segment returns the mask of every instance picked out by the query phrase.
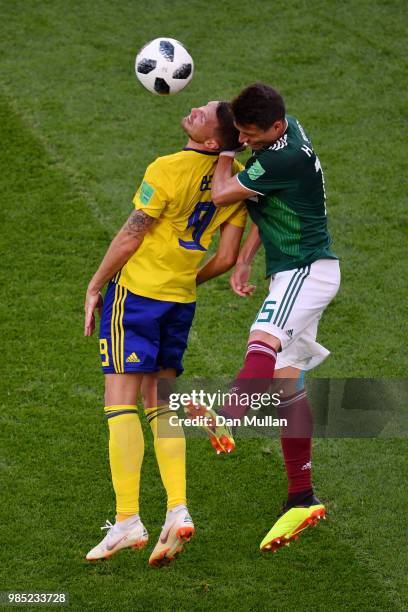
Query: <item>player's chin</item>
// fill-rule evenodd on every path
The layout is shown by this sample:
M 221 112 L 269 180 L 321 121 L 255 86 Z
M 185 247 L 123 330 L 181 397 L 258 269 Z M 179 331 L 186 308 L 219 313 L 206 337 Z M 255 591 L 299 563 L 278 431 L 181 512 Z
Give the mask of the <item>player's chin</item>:
M 188 120 L 189 116 L 186 116 L 182 118 L 181 122 L 181 126 L 187 133 L 188 131 L 187 127 L 188 125 Z

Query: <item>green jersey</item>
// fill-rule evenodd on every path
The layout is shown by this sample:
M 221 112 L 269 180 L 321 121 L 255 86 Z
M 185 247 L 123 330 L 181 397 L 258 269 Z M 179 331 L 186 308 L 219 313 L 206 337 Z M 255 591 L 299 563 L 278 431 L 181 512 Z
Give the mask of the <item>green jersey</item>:
M 304 130 L 295 117 L 286 116 L 288 127 L 283 136 L 268 148 L 253 152 L 244 169 L 237 175 L 238 181 L 245 187 L 260 195 L 247 200 L 248 211 L 252 219 L 259 229 L 260 237 L 265 248 L 266 258 L 266 275 L 300 267 L 322 258 L 338 259 L 330 248 L 331 240 L 327 227 L 325 200 L 324 178 L 320 162 L 314 151 L 311 143 Z

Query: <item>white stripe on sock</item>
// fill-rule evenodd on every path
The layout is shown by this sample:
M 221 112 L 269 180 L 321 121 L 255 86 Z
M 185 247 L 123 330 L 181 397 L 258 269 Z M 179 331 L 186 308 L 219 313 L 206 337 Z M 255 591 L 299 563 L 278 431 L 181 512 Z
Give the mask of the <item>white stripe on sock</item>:
M 298 393 L 295 396 L 288 400 L 281 400 L 279 407 L 286 407 L 296 402 L 301 399 L 303 399 L 307 395 L 306 391 L 302 391 Z
M 269 355 L 275 358 L 276 360 L 277 355 L 276 351 L 271 347 L 269 348 L 262 345 L 254 344 L 250 343 L 248 346 L 246 354 L 247 355 L 252 352 L 261 352 Z

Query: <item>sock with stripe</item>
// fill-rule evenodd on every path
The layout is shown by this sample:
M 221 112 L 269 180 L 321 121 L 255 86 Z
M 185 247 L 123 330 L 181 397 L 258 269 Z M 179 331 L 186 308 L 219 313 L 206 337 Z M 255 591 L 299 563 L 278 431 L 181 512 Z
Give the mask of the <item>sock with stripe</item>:
M 144 452 L 144 439 L 136 405 L 115 405 L 105 407 L 105 414 L 108 420 L 109 430 L 109 455 L 113 486 L 116 497 L 116 506 L 117 514 L 120 520 L 127 516 L 131 517 L 139 513 L 139 499 L 140 475 Z
M 303 389 L 282 400 L 278 410 L 279 419 L 285 418 L 288 424 L 281 436 L 281 443 L 288 479 L 288 504 L 300 500 L 306 504 L 308 499 L 313 497 L 311 455 L 312 445 L 313 419 L 307 397 L 306 390 Z
M 174 411 L 169 409 L 168 405 L 164 405 L 159 407 L 147 408 L 145 412 L 153 433 L 155 453 L 163 485 L 167 494 L 167 509 L 170 510 L 180 505 L 186 506 L 186 445 L 183 427 L 180 425 L 170 425 L 169 420 L 170 416 L 175 415 Z
M 249 410 L 251 406 L 239 400 L 243 394 L 251 395 L 257 393 L 264 393 L 269 390 L 274 373 L 277 354 L 273 348 L 264 342 L 258 341 L 249 341 L 244 364 L 233 383 L 229 391 L 232 396 L 219 413 L 227 418 L 235 418 L 242 419 Z

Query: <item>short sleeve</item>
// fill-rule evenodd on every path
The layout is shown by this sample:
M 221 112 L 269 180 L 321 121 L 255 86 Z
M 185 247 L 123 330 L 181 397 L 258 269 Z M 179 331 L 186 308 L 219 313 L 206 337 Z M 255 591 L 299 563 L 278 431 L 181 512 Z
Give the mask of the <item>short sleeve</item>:
M 160 158 L 147 167 L 143 180 L 134 197 L 133 202 L 137 210 L 142 210 L 147 214 L 155 218 L 159 218 L 167 204 L 173 197 L 171 186 L 171 182 L 169 178 L 168 170 L 164 163 L 163 164 Z
M 234 205 L 234 210 L 232 211 L 230 216 L 226 219 L 226 223 L 234 225 L 238 227 L 245 227 L 247 218 L 247 210 L 244 202 Z
M 268 192 L 279 189 L 284 189 L 290 187 L 294 181 L 292 169 L 292 164 L 293 160 L 288 157 L 285 151 L 263 151 L 260 155 L 253 159 L 246 169 L 238 173 L 237 178 L 241 185 L 261 195 L 266 195 Z
M 233 173 L 235 174 L 243 170 L 244 170 L 244 165 L 239 161 L 235 159 L 234 159 L 233 163 L 232 168 Z
M 246 206 L 244 202 L 239 202 L 230 206 L 227 208 L 231 209 L 231 214 L 227 217 L 225 222 L 234 225 L 238 227 L 245 227 L 247 218 L 247 211 Z M 244 169 L 244 167 L 238 160 L 234 160 L 232 168 L 233 173 L 236 174 Z

